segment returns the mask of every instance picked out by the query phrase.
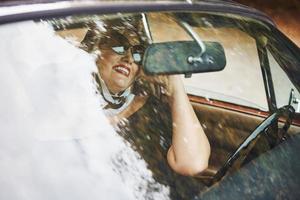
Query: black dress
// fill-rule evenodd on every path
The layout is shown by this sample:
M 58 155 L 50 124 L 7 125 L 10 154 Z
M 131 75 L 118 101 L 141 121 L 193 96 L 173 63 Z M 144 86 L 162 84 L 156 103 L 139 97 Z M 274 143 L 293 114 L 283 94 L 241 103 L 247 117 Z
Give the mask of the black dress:
M 171 144 L 172 134 L 172 121 L 171 112 L 168 103 L 165 103 L 153 96 L 150 96 L 144 106 L 139 109 L 138 111 L 128 118 L 125 123 L 120 123 L 118 126 L 118 132 L 123 138 L 129 142 L 134 150 L 138 152 L 145 161 L 152 172 L 155 180 L 161 184 L 169 186 L 171 199 L 192 199 L 204 189 L 204 184 L 198 179 L 179 175 L 170 168 L 167 161 L 167 152 Z

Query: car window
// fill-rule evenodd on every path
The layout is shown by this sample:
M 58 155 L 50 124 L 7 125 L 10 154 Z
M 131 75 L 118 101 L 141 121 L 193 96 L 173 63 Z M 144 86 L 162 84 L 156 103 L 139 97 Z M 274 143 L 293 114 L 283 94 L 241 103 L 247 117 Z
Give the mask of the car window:
M 289 104 L 290 103 L 294 107 L 297 112 L 300 112 L 299 108 L 299 104 L 300 94 L 285 72 L 283 70 L 274 58 L 270 51 L 268 49 L 267 53 L 269 61 L 270 68 L 272 76 L 272 81 L 273 81 L 276 100 L 276 104 L 278 108 Z M 293 97 L 291 96 L 292 90 L 293 92 Z M 294 98 L 291 100 L 289 98 Z
M 94 58 L 54 34 L 53 28 L 43 24 L 38 24 L 32 21 L 26 21 L 0 27 L 0 34 L 5 40 L 0 43 L 1 58 L 1 66 L 0 71 L 1 77 L 0 81 L 1 95 L 0 113 L 1 136 L 0 144 L 1 156 L 1 188 L 6 188 L 1 193 L 1 197 L 11 199 L 18 199 L 28 195 L 33 199 L 40 199 L 46 196 L 50 199 L 75 199 L 82 198 L 95 199 L 99 198 L 120 199 L 120 195 L 127 199 L 133 199 L 134 197 L 130 184 L 126 185 L 115 171 L 118 167 L 112 161 L 117 160 L 117 157 L 123 154 L 117 161 L 127 163 L 127 169 L 137 168 L 129 171 L 136 174 L 122 173 L 139 179 L 143 176 L 142 182 L 152 181 L 144 162 L 119 138 L 99 107 L 100 96 L 95 94 L 94 82 L 90 74 L 96 70 Z M 163 193 L 163 187 L 154 183 L 156 188 Z M 72 192 L 66 192 L 66 184 Z M 11 176 L 14 176 L 14 181 L 9 181 Z M 125 156 L 130 157 L 130 161 L 126 160 Z M 130 181 L 135 182 L 133 177 Z
M 184 79 L 187 91 L 191 94 L 201 96 L 207 99 L 214 99 L 255 108 L 266 111 L 268 110 L 268 106 L 265 91 L 260 65 L 255 38 L 245 31 L 240 30 L 238 26 L 236 26 L 225 20 L 214 20 L 213 17 L 207 16 L 200 16 L 196 18 L 198 24 L 206 24 L 206 26 L 193 27 L 203 40 L 216 40 L 223 45 L 226 56 L 226 65 L 225 69 L 219 72 L 213 73 L 195 74 L 190 78 Z
M 258 54 L 256 34 L 248 28 L 253 22 L 247 18 L 209 13 L 151 12 L 149 13 L 125 13 L 98 15 L 78 15 L 66 17 L 21 22 L 0 26 L 0 37 L 6 39 L 0 44 L 1 66 L 0 71 L 1 105 L 0 124 L 5 136 L 1 138 L 0 147 L 3 153 L 3 164 L 0 168 L 3 174 L 21 174 L 17 185 L 38 199 L 45 193 L 52 195 L 49 199 L 76 199 L 80 197 L 90 199 L 102 198 L 115 199 L 156 199 L 193 199 L 202 191 L 207 189 L 205 182 L 197 178 L 180 175 L 170 168 L 167 158 L 172 143 L 173 131 L 178 125 L 172 121 L 172 106 L 180 110 L 182 105 L 173 105 L 173 99 L 169 98 L 171 91 L 167 76 L 146 74 L 142 67 L 144 54 L 150 44 L 169 42 L 182 42 L 195 40 L 182 25 L 182 21 L 187 23 L 203 42 L 216 42 L 224 49 L 226 65 L 223 71 L 194 74 L 189 78 L 182 77 L 187 94 L 201 98 L 217 100 L 245 107 L 268 111 L 268 106 L 260 62 Z M 216 144 L 221 147 L 214 154 L 225 152 L 219 162 L 216 156 L 209 161 L 220 163 L 227 159 L 229 153 L 239 145 L 235 137 L 242 141 L 263 118 L 243 115 L 243 119 L 236 113 L 205 108 L 205 115 L 198 109 L 199 119 L 193 125 L 198 129 L 201 117 L 207 135 L 228 143 Z M 279 73 L 278 80 L 274 77 L 274 82 L 282 81 L 286 82 L 287 87 L 295 89 L 279 69 L 275 60 L 269 52 L 269 61 L 273 69 L 272 73 Z M 286 103 L 287 92 L 276 96 L 279 105 Z M 114 59 L 103 59 L 116 57 L 132 64 L 131 68 L 122 63 L 114 63 Z M 118 87 L 108 87 L 108 81 L 118 81 Z M 120 76 L 130 77 L 129 82 L 119 81 Z M 28 169 L 29 178 L 21 176 L 24 169 Z M 136 98 L 136 105 L 131 109 L 126 109 Z M 71 194 L 66 193 L 66 185 L 70 187 Z M 100 68 L 109 62 L 110 68 Z M 214 173 L 218 170 L 218 166 L 210 170 Z M 8 192 L 16 200 L 13 190 Z M 12 189 L 16 187 L 14 183 L 9 183 Z M 113 78 L 109 78 L 113 71 L 116 72 Z M 224 117 L 218 121 L 219 113 Z M 188 143 L 184 136 L 181 141 Z M 33 184 L 30 177 L 35 177 Z M 225 138 L 226 133 L 232 137 Z M 223 134 L 215 136 L 215 132 Z M 159 59 L 165 59 L 163 54 Z M 223 127 L 227 123 L 229 127 Z
M 226 66 L 223 71 L 211 73 L 193 74 L 191 78 L 184 79 L 185 88 L 189 94 L 203 97 L 207 99 L 213 99 L 246 106 L 255 108 L 266 111 L 268 110 L 268 106 L 266 98 L 265 90 L 255 38 L 245 31 L 242 31 L 234 22 L 224 18 L 219 18 L 215 15 L 208 15 L 194 13 L 181 18 L 191 24 L 193 29 L 203 41 L 217 41 L 223 46 L 226 57 Z M 169 15 L 165 14 L 152 14 L 148 16 L 151 27 L 154 42 L 160 42 L 176 40 L 193 40 L 178 24 L 179 22 Z
M 216 36 L 223 45 L 225 49 L 227 63 L 226 64 L 226 68 L 222 71 L 216 73 L 198 74 L 193 75 L 191 78 L 185 79 L 185 84 L 188 92 L 193 95 L 198 95 L 210 99 L 214 99 L 236 104 L 242 105 L 255 108 L 266 111 L 268 110 L 268 106 L 266 98 L 264 84 L 260 66 L 259 58 L 258 57 L 256 43 L 254 39 L 248 35 L 236 29 L 228 29 L 218 30 L 218 28 L 209 28 L 211 29 L 205 30 L 207 38 Z M 212 36 L 211 32 L 216 34 Z

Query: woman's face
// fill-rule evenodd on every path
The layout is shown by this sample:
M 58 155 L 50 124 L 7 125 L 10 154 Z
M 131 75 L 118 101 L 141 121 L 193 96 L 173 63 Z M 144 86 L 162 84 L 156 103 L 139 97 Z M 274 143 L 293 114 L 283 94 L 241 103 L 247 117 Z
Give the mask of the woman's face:
M 135 61 L 132 53 L 136 52 L 135 51 L 136 44 L 134 44 L 134 40 L 131 38 L 126 38 L 125 36 L 119 37 L 115 37 L 114 38 L 114 34 L 107 39 L 103 45 L 99 44 L 99 46 L 101 53 L 97 61 L 97 66 L 102 78 L 105 82 L 110 92 L 114 93 L 118 93 L 128 88 L 133 82 L 138 73 L 139 66 Z

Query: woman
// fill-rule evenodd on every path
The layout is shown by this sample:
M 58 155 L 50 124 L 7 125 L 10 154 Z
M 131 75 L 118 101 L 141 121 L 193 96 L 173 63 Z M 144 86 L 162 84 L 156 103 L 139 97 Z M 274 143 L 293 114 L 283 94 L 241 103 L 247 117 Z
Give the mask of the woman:
M 210 151 L 210 145 L 185 92 L 181 78 L 177 75 L 168 76 L 163 79 L 155 77 L 146 77 L 141 70 L 141 65 L 144 51 L 147 43 L 140 28 L 135 28 L 136 26 L 132 26 L 132 21 L 121 20 L 109 22 L 104 31 L 94 32 L 94 36 L 100 36 L 96 43 L 99 54 L 96 62 L 98 69 L 98 74 L 94 76 L 98 84 L 98 89 L 104 99 L 102 103 L 102 108 L 118 132 L 141 156 L 145 160 L 155 179 L 161 183 L 170 186 L 171 190 L 171 197 L 175 199 L 190 199 L 199 192 L 199 188 L 203 187 L 199 181 L 187 177 L 195 176 L 207 168 Z M 185 185 L 183 189 L 181 185 Z
M 102 37 L 98 45 L 101 53 L 97 60 L 97 64 L 99 73 L 99 80 L 101 87 L 101 92 L 108 104 L 104 108 L 106 109 L 112 123 L 117 124 L 124 118 L 128 119 L 144 106 L 149 99 L 149 95 L 135 95 L 130 92 L 133 90 L 133 85 L 138 79 L 140 74 L 142 73 L 140 67 L 142 59 L 142 55 L 144 48 L 138 34 L 128 28 L 124 27 L 123 31 L 109 30 Z M 210 151 L 210 146 L 207 138 L 195 114 L 185 91 L 180 77 L 176 75 L 168 76 L 168 94 L 167 96 L 171 113 L 172 123 L 172 141 L 167 153 L 167 160 L 170 167 L 179 174 L 191 176 L 196 175 L 207 168 Z

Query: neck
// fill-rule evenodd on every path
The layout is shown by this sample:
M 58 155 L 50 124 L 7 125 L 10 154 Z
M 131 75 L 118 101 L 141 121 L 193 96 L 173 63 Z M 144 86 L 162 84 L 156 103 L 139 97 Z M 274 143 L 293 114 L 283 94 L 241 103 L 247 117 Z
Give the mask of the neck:
M 120 104 L 124 99 L 126 100 L 131 93 L 131 89 L 130 87 L 124 90 L 113 90 L 107 86 L 103 79 L 98 75 L 96 73 L 96 79 L 99 84 L 101 92 L 105 100 L 110 103 L 115 104 Z
M 123 89 L 117 88 L 119 87 L 110 87 L 110 86 L 106 84 L 107 88 L 112 95 L 117 96 L 121 94 L 122 94 L 122 91 L 123 93 L 126 89 L 125 90 Z

